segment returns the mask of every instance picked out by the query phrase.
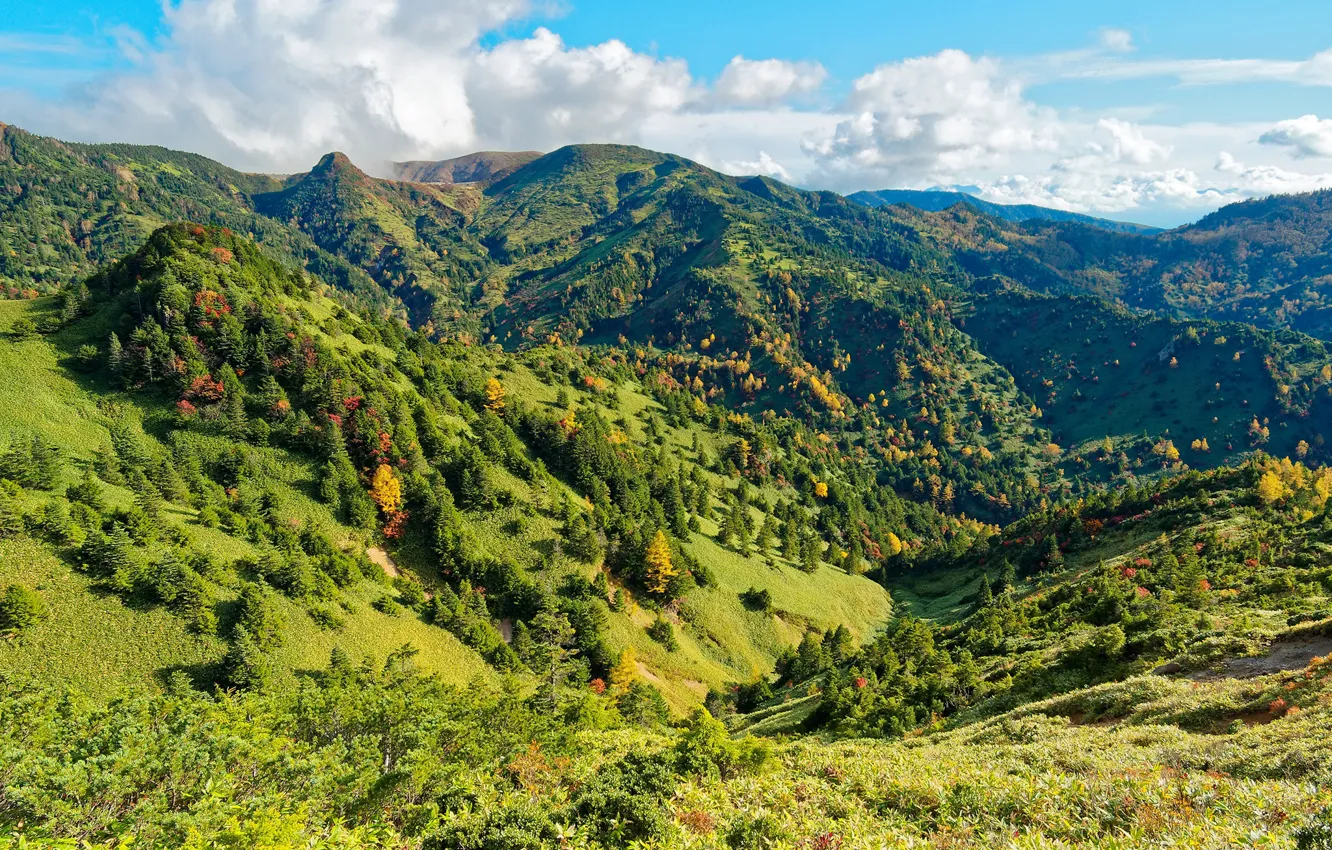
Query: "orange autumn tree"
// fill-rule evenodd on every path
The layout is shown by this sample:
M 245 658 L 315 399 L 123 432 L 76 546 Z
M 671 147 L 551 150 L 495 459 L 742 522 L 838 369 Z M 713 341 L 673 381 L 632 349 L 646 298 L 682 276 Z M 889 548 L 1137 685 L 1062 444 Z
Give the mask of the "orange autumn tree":
M 659 529 L 648 545 L 645 553 L 647 590 L 654 594 L 665 594 L 671 580 L 679 574 L 672 563 L 669 544 L 664 531 Z

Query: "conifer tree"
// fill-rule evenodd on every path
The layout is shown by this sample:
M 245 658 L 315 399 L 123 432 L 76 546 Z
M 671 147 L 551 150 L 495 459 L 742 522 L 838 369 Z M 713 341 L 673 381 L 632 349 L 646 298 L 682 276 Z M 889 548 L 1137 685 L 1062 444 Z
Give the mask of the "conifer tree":
M 609 674 L 609 683 L 612 694 L 618 695 L 628 690 L 640 677 L 637 667 L 636 655 L 632 647 L 626 647 L 622 653 L 619 660 L 611 670 Z
M 222 662 L 227 683 L 234 687 L 242 689 L 256 689 L 261 688 L 270 681 L 272 673 L 271 663 L 262 646 L 254 638 L 244 626 L 237 625 L 230 649 Z
M 108 345 L 108 365 L 112 373 L 117 380 L 124 380 L 124 367 L 125 366 L 123 346 L 119 337 L 116 333 L 112 332 L 109 336 Z
M 2 482 L 3 486 L 0 486 L 0 538 L 14 537 L 24 533 L 24 522 L 16 500 L 10 489 L 11 485 L 7 482 Z
M 387 516 L 397 513 L 400 509 L 402 504 L 401 483 L 390 466 L 386 464 L 380 464 L 377 468 L 372 481 L 370 495 L 372 499 L 383 513 Z
M 20 584 L 10 584 L 0 598 L 0 633 L 21 631 L 35 625 L 47 616 L 47 608 L 43 598 L 35 591 Z
M 559 706 L 559 690 L 572 671 L 576 634 L 566 615 L 545 607 L 532 620 L 532 634 L 534 643 L 532 666 L 542 682 L 537 699 L 546 706 L 553 716 Z
M 250 583 L 243 588 L 239 601 L 236 629 L 238 633 L 243 630 L 261 650 L 271 650 L 281 643 L 283 620 L 282 615 L 271 600 L 268 592 L 260 584 Z
M 810 573 L 817 571 L 821 554 L 821 541 L 817 536 L 811 535 L 804 539 L 801 549 L 801 562 L 800 566 L 803 571 Z
M 484 404 L 485 408 L 493 413 L 499 414 L 505 408 L 505 392 L 501 383 L 496 378 L 492 377 L 487 380 L 485 387 L 485 400 Z
M 770 514 L 766 514 L 764 520 L 759 529 L 755 542 L 760 551 L 766 553 L 773 543 L 776 536 L 776 519 Z
M 661 595 L 666 593 L 673 578 L 677 576 L 678 572 L 672 563 L 669 543 L 664 531 L 659 528 L 645 550 L 645 563 L 646 587 L 650 593 Z

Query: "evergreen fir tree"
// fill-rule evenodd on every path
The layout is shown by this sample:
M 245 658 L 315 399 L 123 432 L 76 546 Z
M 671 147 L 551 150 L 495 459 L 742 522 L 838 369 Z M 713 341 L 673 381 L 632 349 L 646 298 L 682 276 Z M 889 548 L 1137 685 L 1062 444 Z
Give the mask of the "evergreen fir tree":
M 224 678 L 230 686 L 242 689 L 260 689 L 271 680 L 272 673 L 271 662 L 263 648 L 244 626 L 237 625 L 232 644 L 223 661 Z

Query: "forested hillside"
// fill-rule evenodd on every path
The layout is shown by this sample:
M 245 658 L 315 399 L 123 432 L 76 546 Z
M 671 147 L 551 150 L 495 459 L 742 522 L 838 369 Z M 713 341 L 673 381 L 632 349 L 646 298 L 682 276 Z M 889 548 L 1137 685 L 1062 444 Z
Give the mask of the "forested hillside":
M 157 147 L 70 145 L 4 127 L 0 158 L 0 692 L 0 846 L 456 848 L 1325 847 L 1332 833 L 1332 666 L 1332 361 L 1317 322 L 1324 195 L 1239 204 L 1179 232 L 1128 235 L 1071 223 L 1014 224 L 968 209 L 873 208 L 762 178 L 731 178 L 676 156 L 620 145 L 577 145 L 543 155 L 480 155 L 402 172 L 423 182 L 376 180 L 335 152 L 304 174 L 260 177 Z M 1281 314 L 1245 311 L 1301 292 Z

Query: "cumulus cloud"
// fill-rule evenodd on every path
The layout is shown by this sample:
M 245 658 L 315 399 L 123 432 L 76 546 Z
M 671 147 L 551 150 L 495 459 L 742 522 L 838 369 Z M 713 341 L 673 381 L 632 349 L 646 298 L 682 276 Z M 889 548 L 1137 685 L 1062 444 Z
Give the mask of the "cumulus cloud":
M 466 87 L 472 106 L 475 137 L 490 146 L 551 148 L 575 142 L 637 140 L 641 122 L 651 115 L 676 113 L 700 95 L 684 62 L 676 60 L 658 60 L 635 52 L 618 40 L 576 50 L 566 47 L 559 36 L 543 28 L 528 39 L 503 42 L 490 51 L 477 52 L 469 68 Z
M 1036 150 L 1056 150 L 1058 126 L 1053 113 L 1025 100 L 1019 80 L 1004 74 L 996 61 L 973 57 L 959 50 L 946 50 L 938 54 L 885 65 L 856 80 L 844 108 L 852 116 L 840 122 L 829 136 L 809 140 L 805 148 L 833 184 L 874 177 L 891 185 L 913 182 L 955 182 L 968 171 L 994 166 L 1011 154 Z
M 756 160 L 726 161 L 722 163 L 719 170 L 730 174 L 746 176 L 753 175 L 767 176 L 788 182 L 791 178 L 789 171 L 765 151 L 759 149 Z
M 778 59 L 751 60 L 737 55 L 726 66 L 716 82 L 713 92 L 718 103 L 748 106 L 774 106 L 795 96 L 808 94 L 818 90 L 827 78 L 827 73 L 821 64 L 814 62 L 794 62 Z
M 1258 138 L 1260 143 L 1292 148 L 1295 157 L 1332 157 L 1332 119 L 1320 119 L 1315 115 L 1309 114 L 1298 118 L 1282 121 Z
M 95 80 L 68 101 L 33 110 L 50 130 L 83 138 L 149 141 L 199 150 L 239 166 L 271 170 L 303 169 L 328 149 L 343 149 L 360 162 L 462 153 L 480 146 L 549 149 L 572 141 L 625 140 L 648 115 L 678 110 L 700 94 L 683 62 L 637 54 L 619 41 L 571 49 L 554 33 L 540 28 L 530 37 L 481 47 L 482 36 L 529 11 L 522 0 L 185 0 L 165 9 L 168 37 L 161 45 L 138 45 L 138 67 Z
M 1041 105 L 1029 91 L 1041 82 L 1162 77 L 1193 85 L 1262 80 L 1301 85 L 1332 85 L 1332 50 L 1304 59 L 1140 60 L 1127 31 L 1103 29 L 1095 43 L 1073 51 L 1001 60 L 953 50 L 885 63 L 855 80 L 843 101 L 829 106 L 818 99 L 829 74 L 817 63 L 736 56 L 711 83 L 695 78 L 684 61 L 639 53 L 618 40 L 572 47 L 547 27 L 520 38 L 505 37 L 503 29 L 532 15 L 531 0 L 173 0 L 165 3 L 163 36 L 150 40 L 128 30 L 111 34 L 126 70 L 104 73 L 62 99 L 23 98 L 19 81 L 0 88 L 0 115 L 36 131 L 73 139 L 160 143 L 200 152 L 239 167 L 267 171 L 302 171 L 328 150 L 340 149 L 371 170 L 388 160 L 452 156 L 481 148 L 548 149 L 572 142 L 622 141 L 680 153 L 727 172 L 768 175 L 801 185 L 844 190 L 974 184 L 986 198 L 1090 211 L 1199 210 L 1243 196 L 1332 186 L 1326 170 L 1288 162 L 1332 156 L 1332 120 L 1306 116 L 1277 124 L 1149 124 L 1151 111 L 1058 111 Z M 0 53 L 69 52 L 66 40 L 28 42 L 0 35 Z

